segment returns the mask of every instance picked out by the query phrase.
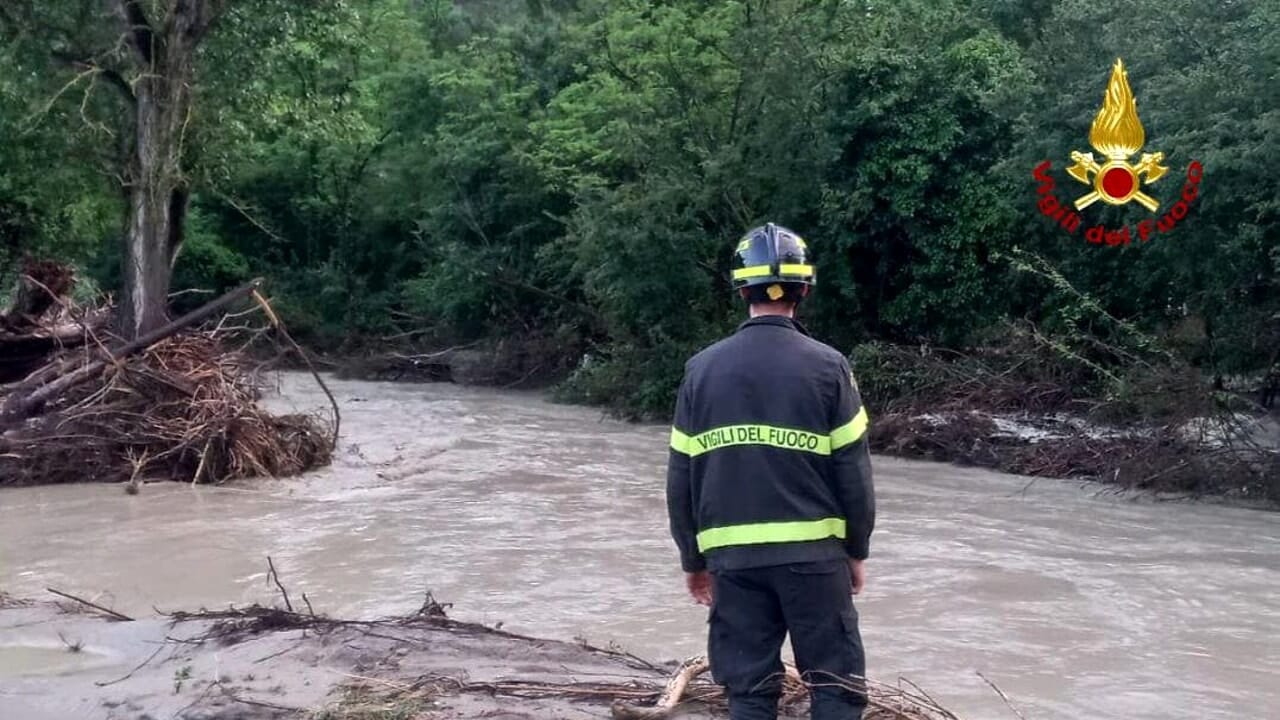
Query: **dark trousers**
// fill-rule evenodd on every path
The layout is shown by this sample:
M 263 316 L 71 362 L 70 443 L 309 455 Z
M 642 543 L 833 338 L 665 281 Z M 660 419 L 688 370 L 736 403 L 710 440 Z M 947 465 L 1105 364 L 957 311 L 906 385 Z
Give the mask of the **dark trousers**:
M 802 678 L 812 686 L 812 720 L 859 720 L 866 705 L 862 682 L 865 672 L 865 660 L 850 592 L 850 573 L 846 560 L 830 561 L 718 572 L 713 574 L 714 601 L 709 619 L 709 657 L 714 680 L 726 687 L 732 720 L 775 720 L 784 668 L 779 654 L 786 633 L 790 633 L 796 664 Z M 836 681 L 859 688 L 855 691 L 833 686 Z

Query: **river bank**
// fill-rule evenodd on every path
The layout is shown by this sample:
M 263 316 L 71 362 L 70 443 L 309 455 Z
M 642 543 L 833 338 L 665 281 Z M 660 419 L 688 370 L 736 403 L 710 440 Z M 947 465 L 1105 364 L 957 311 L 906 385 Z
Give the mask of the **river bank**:
M 214 720 L 467 720 L 485 718 L 583 720 L 605 718 L 658 720 L 669 715 L 656 709 L 682 664 L 656 664 L 621 650 L 529 637 L 478 624 L 453 621 L 430 595 L 413 615 L 372 620 L 335 619 L 316 614 L 311 607 L 298 611 L 260 606 L 133 619 L 77 601 L 33 601 L 0 594 L 0 714 L 24 720 L 64 720 L 68 717 L 100 717 L 110 720 L 161 718 Z M 868 720 L 956 720 L 915 688 L 872 685 Z M 703 674 L 679 689 L 679 717 L 695 720 L 723 717 L 723 693 Z M 783 717 L 806 717 L 803 698 L 789 696 Z
M 318 622 L 301 625 L 243 622 L 221 619 L 174 619 L 157 616 L 113 623 L 93 613 L 82 614 L 73 603 L 13 602 L 0 612 L 0 716 L 28 720 L 64 720 L 69 717 L 96 717 L 117 720 L 148 718 L 189 718 L 233 720 L 432 718 L 608 718 L 608 697 L 585 703 L 565 697 L 513 697 L 518 690 L 497 691 L 503 681 L 555 685 L 604 676 L 661 685 L 664 673 L 619 655 L 562 642 L 536 640 L 470 625 L 449 626 L 427 615 L 368 622 Z M 411 686 L 415 692 L 391 692 Z
M 1267 413 L 1250 400 L 1249 378 L 1233 391 L 1216 391 L 1192 369 L 1164 356 L 1152 362 L 1131 355 L 1132 368 L 1115 368 L 1123 377 L 1084 358 L 1059 351 L 1014 332 L 1005 346 L 982 348 L 972 353 L 871 343 L 857 348 L 850 362 L 872 416 L 869 437 L 872 450 L 882 454 L 988 468 L 1002 472 L 1043 478 L 1094 481 L 1127 490 L 1150 491 L 1171 498 L 1210 499 L 1255 508 L 1280 509 L 1280 415 Z M 576 392 L 563 349 L 549 347 L 542 341 L 508 340 L 446 348 L 428 352 L 393 351 L 324 359 L 339 378 L 407 383 L 448 382 L 466 386 L 552 389 L 555 399 L 582 403 L 597 396 Z M 667 417 L 633 417 L 631 411 L 605 402 L 604 410 L 626 418 L 666 422 Z M 591 365 L 585 355 L 578 368 Z
M 324 420 L 314 413 L 267 414 L 257 407 L 262 369 L 273 366 L 328 367 L 338 378 L 401 383 L 446 382 L 462 386 L 553 388 L 556 400 L 604 403 L 611 413 L 632 417 L 608 383 L 597 388 L 599 363 L 582 349 L 537 332 L 426 351 L 412 344 L 382 344 L 345 357 L 315 357 L 295 344 L 254 282 L 239 287 L 137 342 L 121 344 L 102 358 L 51 342 L 44 335 L 69 323 L 73 313 L 56 292 L 35 314 L 0 315 L 0 326 L 25 328 L 10 340 L 45 343 L 35 371 L 20 363 L 19 381 L 0 388 L 0 485 L 95 481 L 137 483 L 152 477 L 217 484 L 254 475 L 287 476 L 328 463 L 337 444 L 341 413 L 335 401 Z M 1037 477 L 1092 480 L 1125 488 L 1189 497 L 1210 497 L 1253 507 L 1280 507 L 1280 424 L 1239 394 L 1209 389 L 1197 371 L 1168 354 L 1146 349 L 1145 356 L 1104 346 L 1114 357 L 1108 366 L 1048 341 L 1033 328 L 1012 326 L 1002 343 L 964 352 L 871 343 L 856 347 L 850 362 L 872 417 L 869 439 L 873 452 L 950 462 Z M 258 330 L 224 330 L 226 318 L 206 330 L 183 330 L 251 297 L 269 322 Z M 77 342 L 86 344 L 106 330 L 83 321 Z M 661 376 L 647 379 L 650 397 L 670 399 Z M 63 295 L 72 281 L 69 271 L 53 264 L 48 272 L 61 271 Z M 106 306 L 94 310 L 102 323 L 110 315 Z M 274 343 L 257 342 L 271 331 Z

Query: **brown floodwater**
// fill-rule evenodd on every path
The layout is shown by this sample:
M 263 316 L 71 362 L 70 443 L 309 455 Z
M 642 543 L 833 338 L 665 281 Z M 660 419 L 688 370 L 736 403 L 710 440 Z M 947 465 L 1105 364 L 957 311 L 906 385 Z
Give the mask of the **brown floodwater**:
M 332 381 L 343 411 L 343 437 L 333 466 L 298 479 L 215 488 L 173 483 L 148 485 L 138 497 L 100 485 L 0 489 L 0 589 L 34 597 L 53 586 L 132 613 L 272 600 L 265 559 L 270 554 L 296 603 L 304 592 L 318 613 L 367 616 L 411 612 L 429 589 L 459 617 L 538 635 L 617 643 L 641 655 L 670 659 L 703 651 L 706 612 L 688 601 L 666 525 L 663 491 L 667 428 L 614 422 L 592 409 L 551 404 L 537 394 L 436 385 Z M 879 457 L 874 460 L 880 511 L 867 592 L 858 600 L 872 677 L 886 682 L 910 679 L 966 719 L 1015 717 L 977 673 L 998 684 L 1030 720 L 1089 718 L 1280 718 L 1280 514 L 1211 505 L 1120 498 L 1090 486 Z M 323 397 L 304 375 L 285 374 L 274 407 L 322 409 Z M 44 647 L 8 651 L 0 665 L 58 666 Z

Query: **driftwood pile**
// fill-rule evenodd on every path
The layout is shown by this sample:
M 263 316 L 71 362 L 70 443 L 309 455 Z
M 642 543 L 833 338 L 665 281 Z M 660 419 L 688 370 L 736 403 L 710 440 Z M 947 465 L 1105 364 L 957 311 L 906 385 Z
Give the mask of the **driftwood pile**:
M 269 556 L 267 580 L 278 591 L 279 603 L 161 613 L 172 622 L 155 651 L 123 677 L 95 684 L 101 688 L 126 681 L 155 662 L 160 665 L 178 659 L 189 668 L 214 655 L 211 680 L 186 709 L 202 717 L 302 718 L 340 720 L 437 717 L 442 705 L 453 707 L 448 717 L 564 717 L 570 713 L 546 711 L 553 706 L 583 705 L 573 716 L 612 717 L 616 720 L 654 720 L 691 715 L 721 717 L 727 704 L 723 688 L 713 682 L 706 657 L 692 657 L 681 663 L 655 663 L 612 645 L 604 649 L 579 640 L 573 648 L 560 643 L 448 617 L 448 608 L 427 592 L 416 613 L 368 620 L 335 618 L 315 611 L 306 593 L 290 593 Z M 896 686 L 849 677 L 809 677 L 806 684 L 789 664 L 783 676 L 782 717 L 804 717 L 810 688 L 838 684 L 868 695 L 867 720 L 958 720 L 914 683 L 901 679 Z M 325 658 L 323 672 L 310 678 L 328 686 L 335 671 L 347 678 L 339 687 L 341 696 L 319 708 L 279 705 L 273 678 L 263 677 L 259 688 L 232 682 L 240 667 L 254 674 L 260 663 L 289 654 L 306 678 L 320 656 Z M 49 588 L 62 611 L 99 615 L 111 622 L 135 622 L 132 617 L 65 591 Z M 271 654 L 238 653 L 233 647 L 263 641 L 257 648 Z M 464 694 L 477 703 L 468 709 L 447 700 Z M 151 668 L 161 678 L 169 668 Z M 177 651 L 157 660 L 166 647 Z M 231 710 L 220 700 L 230 700 L 238 706 Z M 512 701 L 486 702 L 489 698 L 508 698 Z M 7 601 L 0 592 L 0 608 Z M 271 713 L 252 712 L 266 707 Z
M 634 680 L 626 682 L 588 681 L 556 683 L 515 680 L 472 682 L 463 678 L 432 675 L 401 681 L 378 680 L 374 682 L 355 683 L 348 687 L 345 699 L 337 708 L 327 710 L 325 717 L 337 720 L 362 720 L 373 717 L 396 716 L 393 711 L 413 711 L 416 705 L 427 707 L 433 699 L 450 694 L 471 693 L 529 699 L 562 698 L 587 703 L 609 703 L 612 720 L 663 720 L 680 717 L 686 709 L 706 709 L 722 712 L 728 709 L 724 689 L 709 679 L 709 665 L 705 657 L 698 656 L 684 661 L 664 684 Z M 907 684 L 901 687 L 869 681 L 868 686 L 868 705 L 862 717 L 866 720 L 958 720 L 956 716 L 920 690 Z M 779 707 L 782 717 L 806 717 L 810 686 L 799 679 L 794 667 L 788 666 Z M 825 685 L 842 684 L 855 689 L 854 680 L 828 680 Z
M 87 339 L 84 327 L 104 328 L 108 317 L 103 309 L 90 312 L 78 320 L 70 317 L 59 304 L 59 300 L 69 294 L 74 285 L 74 276 L 69 268 L 50 261 L 28 259 L 24 263 L 15 291 L 7 309 L 0 313 L 0 383 L 9 383 L 23 378 L 44 364 L 50 354 L 59 349 L 79 346 Z
M 816 678 L 811 682 L 803 681 L 795 666 L 788 663 L 785 667 L 779 704 L 780 711 L 799 710 L 808 700 L 810 691 L 813 686 L 838 686 L 867 695 L 867 707 L 862 716 L 864 720 L 957 720 L 956 716 L 915 686 L 894 686 L 859 678 L 842 678 L 838 677 Z M 613 720 L 664 720 L 675 717 L 683 705 L 696 704 L 717 709 L 728 708 L 723 687 L 707 680 L 711 665 L 706 657 L 699 656 L 683 661 L 651 704 L 615 700 L 611 708 Z M 646 699 L 654 694 L 650 688 Z
M 336 720 L 364 720 L 375 717 L 414 717 L 442 696 L 472 693 L 521 699 L 558 698 L 608 707 L 613 720 L 663 720 L 679 716 L 684 709 L 726 710 L 727 702 L 723 688 L 711 681 L 709 661 L 701 656 L 690 658 L 673 667 L 659 665 L 621 650 L 596 647 L 582 643 L 584 651 L 616 658 L 632 668 L 655 675 L 654 681 L 635 679 L 624 681 L 567 679 L 563 682 L 510 678 L 475 682 L 463 676 L 436 674 L 397 679 L 351 676 L 357 680 L 347 685 L 344 699 L 335 707 L 325 709 L 319 716 Z M 264 633 L 302 629 L 320 636 L 341 629 L 355 630 L 375 638 L 395 638 L 397 630 L 423 626 L 463 635 L 495 636 L 540 643 L 545 641 L 478 624 L 449 619 L 446 608 L 428 593 L 422 607 L 413 615 L 366 621 L 337 619 L 315 613 L 307 601 L 305 611 L 297 610 L 272 566 L 270 571 L 286 607 L 254 606 L 169 614 L 175 624 L 196 621 L 212 622 L 202 634 L 182 642 L 232 645 Z M 908 681 L 897 686 L 852 678 L 815 678 L 806 684 L 792 665 L 786 664 L 780 707 L 786 716 L 802 716 L 812 685 L 841 685 L 868 695 L 865 720 L 957 720 L 956 716 Z M 663 672 L 670 674 L 664 682 L 660 679 Z
M 75 306 L 67 297 L 74 281 L 69 271 L 53 263 L 28 261 L 9 309 L 0 316 L 0 470 L 0 486 L 90 481 L 111 482 L 130 481 L 132 490 L 142 480 L 167 479 L 213 484 L 251 476 L 292 475 L 328 463 L 337 426 L 318 417 L 298 415 L 273 416 L 257 406 L 258 388 L 247 354 L 225 346 L 234 335 L 222 325 L 201 329 L 202 324 L 218 320 L 237 304 L 256 299 L 272 324 L 269 330 L 288 338 L 253 282 L 242 286 L 143 337 L 126 342 L 110 334 L 111 306 L 85 310 Z
M 1280 452 L 1253 439 L 1256 417 L 1249 399 L 1215 391 L 1196 371 L 1166 355 L 1111 357 L 1072 352 L 1031 330 L 1016 330 L 1003 346 L 961 352 L 910 346 L 878 345 L 863 350 L 854 367 L 865 400 L 874 413 L 869 440 L 874 451 L 980 466 L 1030 476 L 1099 480 L 1123 487 L 1196 496 L 1218 494 L 1280 503 Z

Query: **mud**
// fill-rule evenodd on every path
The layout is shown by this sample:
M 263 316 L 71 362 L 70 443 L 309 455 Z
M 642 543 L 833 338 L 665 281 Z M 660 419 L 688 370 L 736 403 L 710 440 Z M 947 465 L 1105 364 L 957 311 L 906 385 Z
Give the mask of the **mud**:
M 214 622 L 201 620 L 174 623 L 162 616 L 117 623 L 43 601 L 31 606 L 0 610 L 0 717 L 22 720 L 67 720 L 71 718 L 104 718 L 108 720 L 277 720 L 289 718 L 344 717 L 337 712 L 352 689 L 398 689 L 425 678 L 433 679 L 429 690 L 418 694 L 414 702 L 416 720 L 458 720 L 479 718 L 587 720 L 609 717 L 609 698 L 589 701 L 552 697 L 522 697 L 457 691 L 458 683 L 495 683 L 515 677 L 527 682 L 554 684 L 606 678 L 613 682 L 663 683 L 667 671 L 571 643 L 433 626 L 427 623 L 333 626 L 322 629 L 289 629 L 260 633 L 229 643 L 203 637 L 216 630 Z M 696 720 L 713 716 L 696 710 L 681 716 Z

